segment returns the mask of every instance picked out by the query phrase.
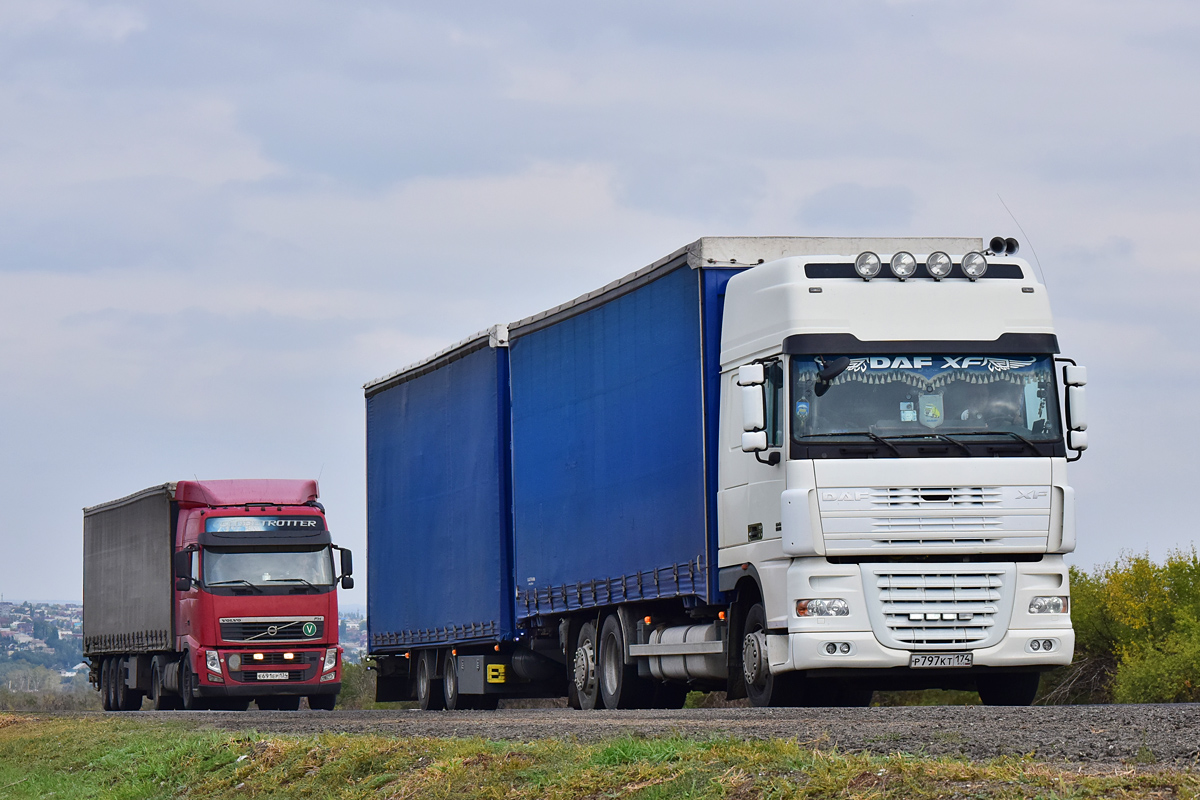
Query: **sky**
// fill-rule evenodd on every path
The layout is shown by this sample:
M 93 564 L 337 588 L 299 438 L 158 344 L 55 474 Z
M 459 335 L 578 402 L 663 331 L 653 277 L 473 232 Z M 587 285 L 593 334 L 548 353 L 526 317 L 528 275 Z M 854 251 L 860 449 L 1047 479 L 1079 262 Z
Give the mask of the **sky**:
M 357 551 L 357 573 L 365 577 L 364 384 L 494 323 L 517 320 L 600 287 L 704 235 L 1013 235 L 1044 272 L 1064 353 L 1089 367 L 1090 450 L 1071 470 L 1080 521 L 1074 563 L 1088 570 L 1131 551 L 1159 558 L 1196 540 L 1193 494 L 1200 483 L 1190 423 L 1200 402 L 1200 257 L 1200 6 L 1191 0 L 1018 2 L 970 0 L 662 2 L 286 2 L 96 3 L 83 0 L 3 0 L 0 18 L 0 591 L 6 600 L 79 601 L 82 509 L 166 481 L 244 477 L 318 477 L 336 541 Z M 342 601 L 365 603 L 363 579 Z

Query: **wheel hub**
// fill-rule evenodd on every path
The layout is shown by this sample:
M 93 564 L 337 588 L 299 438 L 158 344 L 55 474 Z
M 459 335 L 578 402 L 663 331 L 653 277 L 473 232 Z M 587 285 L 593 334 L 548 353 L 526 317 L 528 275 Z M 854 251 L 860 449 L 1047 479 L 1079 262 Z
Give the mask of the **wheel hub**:
M 593 644 L 589 641 L 581 644 L 576 650 L 574 660 L 574 678 L 576 689 L 583 694 L 589 694 L 594 687 L 596 678 L 595 655 Z
M 746 634 L 743 644 L 743 676 L 747 685 L 759 685 L 764 682 L 768 671 L 766 660 L 766 635 L 759 630 Z

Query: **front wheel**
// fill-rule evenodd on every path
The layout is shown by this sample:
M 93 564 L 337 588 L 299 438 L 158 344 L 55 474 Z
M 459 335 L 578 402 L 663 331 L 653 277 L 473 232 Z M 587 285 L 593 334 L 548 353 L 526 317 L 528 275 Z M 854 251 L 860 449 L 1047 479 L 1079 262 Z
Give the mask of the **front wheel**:
M 310 709 L 322 711 L 333 711 L 336 705 L 337 695 L 330 694 L 322 695 L 308 696 L 308 704 Z
M 202 699 L 196 696 L 195 691 L 198 684 L 198 680 L 191 667 L 191 653 L 185 653 L 181 667 L 180 678 L 180 692 L 182 699 L 182 706 L 184 710 L 192 711 L 205 710 L 205 705 Z
M 765 609 L 761 603 L 755 603 L 747 612 L 743 626 L 742 655 L 742 668 L 747 694 L 752 704 L 757 707 L 771 707 L 796 705 L 798 701 L 796 688 L 797 676 L 793 674 L 772 674 L 767 652 Z
M 982 674 L 975 680 L 982 704 L 992 706 L 1030 706 L 1036 697 L 1040 682 L 1040 673 L 1031 672 L 1029 673 L 995 674 Z

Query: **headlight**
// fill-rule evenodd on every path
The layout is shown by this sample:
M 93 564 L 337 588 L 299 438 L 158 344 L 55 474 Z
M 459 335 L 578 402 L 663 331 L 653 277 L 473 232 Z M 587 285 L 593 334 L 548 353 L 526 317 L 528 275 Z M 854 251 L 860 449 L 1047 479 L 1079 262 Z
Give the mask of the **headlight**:
M 878 275 L 881 269 L 882 262 L 878 255 L 873 252 L 867 251 L 860 254 L 855 261 L 855 269 L 858 275 L 866 281 Z
M 849 605 L 844 599 L 834 598 L 832 599 L 820 599 L 798 600 L 796 604 L 796 612 L 798 616 L 849 616 Z
M 914 256 L 910 253 L 902 251 L 893 255 L 890 264 L 891 273 L 901 280 L 904 280 L 914 274 L 917 266 L 917 262 Z
M 986 273 L 988 265 L 985 257 L 980 252 L 970 252 L 963 256 L 962 263 L 962 268 L 967 277 L 973 281 L 981 277 Z
M 323 671 L 327 671 L 332 669 L 336 666 L 337 660 L 337 648 L 330 648 L 326 650 L 323 665 Z
M 1069 597 L 1061 596 L 1051 596 L 1047 597 L 1034 597 L 1029 606 L 1029 613 L 1034 614 L 1055 614 L 1066 613 L 1069 609 Z
M 940 280 L 950 274 L 952 267 L 952 260 L 948 254 L 939 251 L 929 254 L 926 261 L 926 266 L 928 271 L 936 280 Z
M 233 653 L 227 656 L 227 665 L 232 670 L 239 670 L 241 666 L 241 655 L 237 653 Z
M 221 674 L 221 667 L 218 651 L 210 650 L 206 652 L 206 665 L 209 671 L 219 674 Z

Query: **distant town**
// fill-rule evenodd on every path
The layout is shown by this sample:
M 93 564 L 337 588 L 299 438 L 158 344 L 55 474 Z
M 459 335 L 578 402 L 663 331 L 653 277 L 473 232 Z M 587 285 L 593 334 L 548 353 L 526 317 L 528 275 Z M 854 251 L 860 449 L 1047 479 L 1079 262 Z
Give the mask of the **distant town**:
M 82 655 L 82 605 L 73 603 L 41 603 L 0 601 L 0 687 L 11 692 L 43 692 L 85 686 L 89 667 Z M 343 611 L 339 623 L 339 640 L 344 649 L 346 661 L 358 662 L 366 655 L 367 632 L 366 619 L 359 610 Z

